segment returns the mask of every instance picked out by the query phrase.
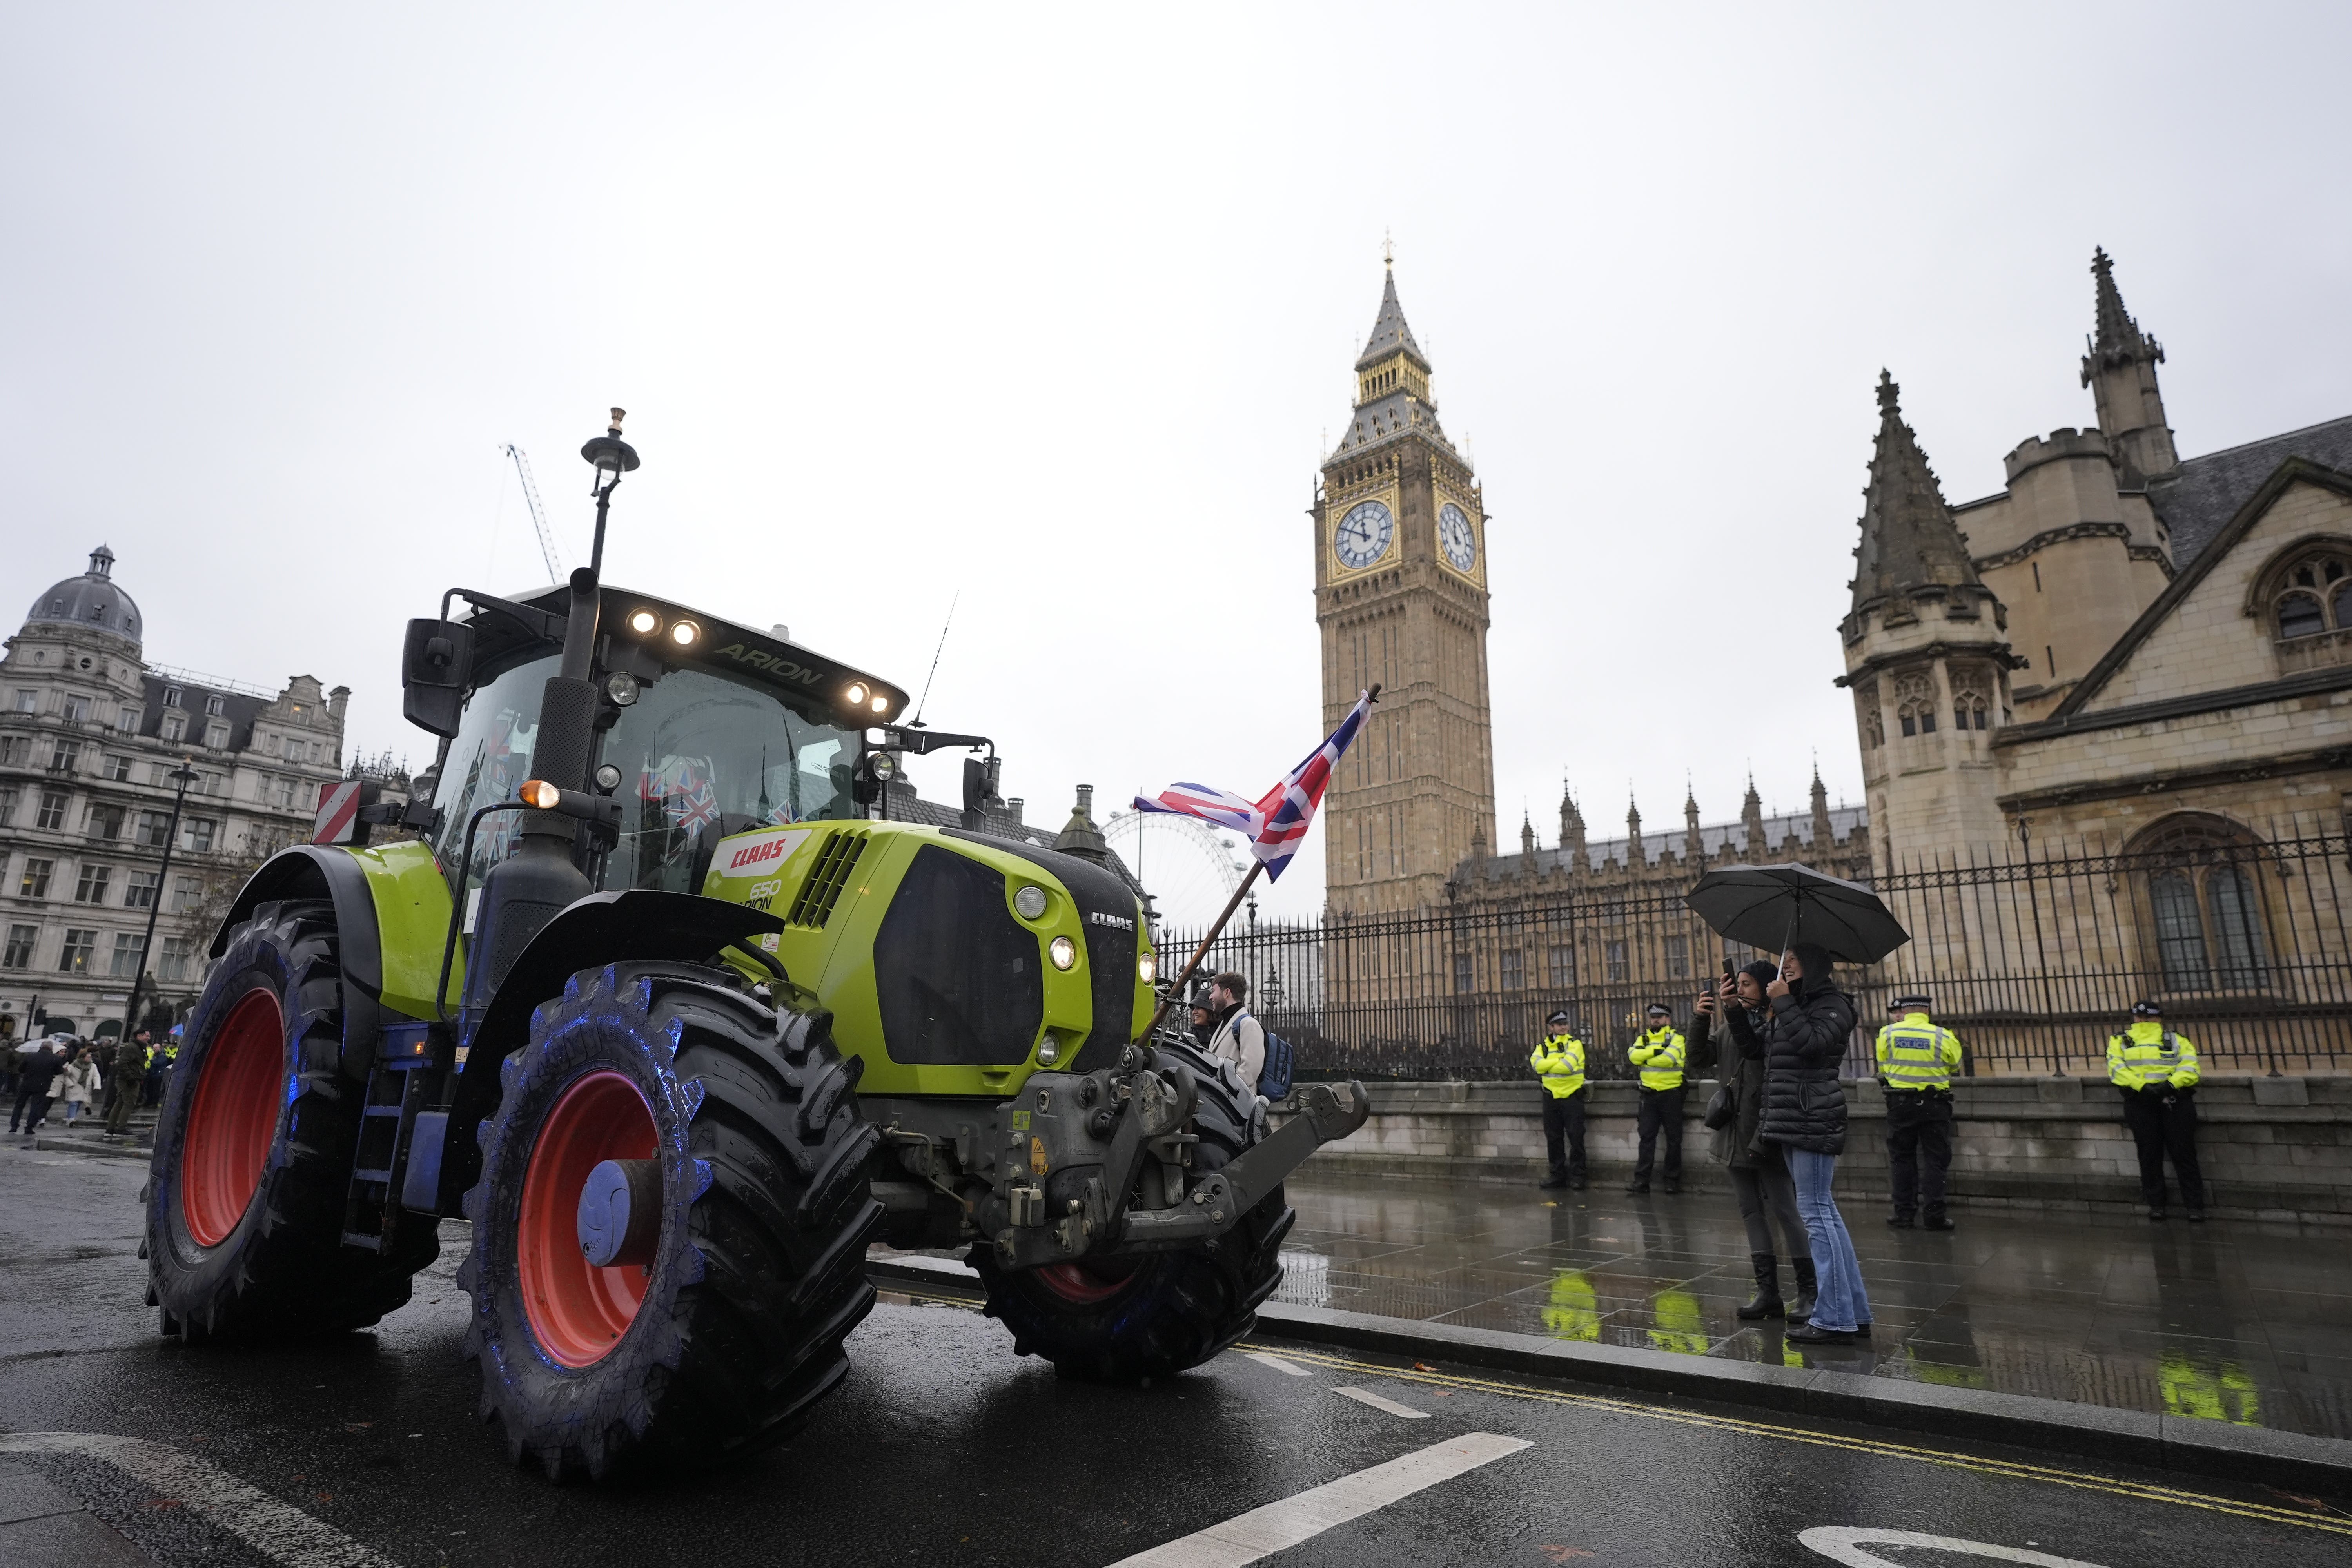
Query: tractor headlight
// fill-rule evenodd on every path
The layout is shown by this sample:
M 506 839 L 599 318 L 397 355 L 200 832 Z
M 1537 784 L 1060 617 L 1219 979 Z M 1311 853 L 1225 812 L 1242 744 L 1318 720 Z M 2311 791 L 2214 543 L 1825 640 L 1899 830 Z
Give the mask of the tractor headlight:
M 888 752 L 876 752 L 869 759 L 869 771 L 872 777 L 878 782 L 886 782 L 895 776 L 898 767 L 894 759 Z
M 623 776 L 621 769 L 614 763 L 606 763 L 596 768 L 593 777 L 598 788 L 608 795 L 619 786 Z
M 1014 895 L 1013 903 L 1016 912 L 1024 920 L 1034 921 L 1043 917 L 1048 906 L 1048 897 L 1043 889 L 1034 884 L 1021 886 Z
M 1151 985 L 1156 980 L 1157 967 L 1155 955 L 1147 952 L 1140 955 L 1138 961 L 1138 972 L 1140 982 L 1147 986 Z
M 1056 935 L 1048 945 L 1048 954 L 1055 969 L 1066 972 L 1074 967 L 1077 959 L 1076 946 L 1067 935 Z
M 673 642 L 682 647 L 692 646 L 698 639 L 699 628 L 696 624 L 688 620 L 680 620 L 670 628 L 669 636 Z
M 612 673 L 606 683 L 607 694 L 615 705 L 623 707 L 633 705 L 640 695 L 640 682 L 635 675 L 623 671 Z
M 867 700 L 869 694 L 868 689 L 862 683 L 854 682 L 846 688 L 844 695 L 847 702 L 853 707 L 864 705 Z
M 877 695 L 872 698 L 870 705 L 872 711 L 878 715 L 887 713 L 890 706 L 890 700 L 887 696 Z
M 1036 1052 L 1036 1059 L 1040 1065 L 1049 1067 L 1057 1062 L 1061 1052 L 1060 1041 L 1055 1034 L 1048 1030 L 1043 1037 Z
M 633 632 L 642 637 L 648 637 L 659 632 L 662 624 L 660 616 L 649 608 L 639 607 L 628 616 L 626 624 Z

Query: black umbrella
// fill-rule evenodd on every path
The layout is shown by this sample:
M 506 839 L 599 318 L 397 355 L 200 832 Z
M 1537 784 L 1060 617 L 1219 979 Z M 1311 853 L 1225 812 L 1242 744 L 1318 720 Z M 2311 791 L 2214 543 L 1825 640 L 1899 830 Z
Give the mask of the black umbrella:
M 1874 963 L 1911 939 L 1876 894 L 1864 886 L 1833 878 L 1801 865 L 1737 866 L 1707 872 L 1685 896 L 1686 904 L 1720 935 L 1773 953 L 1801 942 L 1819 944 L 1834 962 Z

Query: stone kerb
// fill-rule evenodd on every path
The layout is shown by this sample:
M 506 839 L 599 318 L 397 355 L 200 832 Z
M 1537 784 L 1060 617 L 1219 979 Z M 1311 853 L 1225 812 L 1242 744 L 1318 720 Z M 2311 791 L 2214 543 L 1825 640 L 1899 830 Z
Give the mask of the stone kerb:
M 2138 1205 L 2137 1159 L 2113 1090 L 2102 1081 L 2063 1077 L 1957 1081 L 1952 1195 L 1955 1207 L 2127 1211 Z M 2352 1226 L 2352 1075 L 2293 1078 L 2216 1074 L 2198 1092 L 2200 1158 L 2217 1215 Z M 1436 1176 L 1516 1184 L 1540 1179 L 1546 1162 L 1538 1088 L 1531 1082 L 1371 1083 L 1372 1115 L 1361 1130 L 1315 1155 L 1320 1172 L 1366 1176 Z M 1875 1081 L 1848 1083 L 1849 1137 L 1839 1176 L 1840 1192 L 1864 1200 L 1886 1195 L 1885 1105 Z M 1634 1085 L 1597 1081 L 1585 1089 L 1588 1157 L 1594 1180 L 1622 1182 L 1632 1171 L 1636 1147 Z M 1715 1083 L 1694 1079 L 1685 1097 L 1685 1185 L 1694 1191 L 1727 1191 L 1726 1170 L 1708 1156 L 1713 1135 L 1699 1121 Z

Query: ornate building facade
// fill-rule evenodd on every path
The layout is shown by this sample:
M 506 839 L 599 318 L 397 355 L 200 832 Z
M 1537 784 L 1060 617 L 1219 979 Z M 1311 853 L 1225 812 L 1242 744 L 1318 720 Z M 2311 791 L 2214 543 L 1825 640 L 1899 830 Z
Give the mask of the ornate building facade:
M 2108 257 L 2094 257 L 2094 323 L 2081 370 L 2098 423 L 2028 438 L 2007 455 L 2005 489 L 1982 500 L 1949 506 L 1885 374 L 1843 643 L 1879 870 L 1889 872 L 1975 847 L 1988 855 L 2030 837 L 2093 839 L 2121 849 L 2190 826 L 2221 843 L 2269 833 L 2269 822 L 2342 820 L 2352 784 L 2352 417 L 2339 418 L 2205 456 L 2181 459 L 2166 419 L 2157 370 L 2166 353 L 2125 309 Z
M 37 1012 L 50 1027 L 89 1036 L 120 1028 L 140 965 L 149 912 L 156 910 L 155 951 L 147 960 L 151 995 L 185 1002 L 201 984 L 220 891 L 257 858 L 310 833 L 320 786 L 341 777 L 346 687 L 326 691 L 312 676 L 295 676 L 275 694 L 146 662 L 142 613 L 111 575 L 116 557 L 103 544 L 91 553 L 88 570 L 41 592 L 0 660 L 0 1035 L 19 1036 Z M 161 863 L 176 789 L 170 775 L 184 764 L 198 776 L 187 792 L 165 887 Z
M 1327 905 L 1334 913 L 1364 914 L 1408 910 L 1441 903 L 1446 879 L 1475 845 L 1492 841 L 1495 810 L 1486 650 L 1488 613 L 1486 521 L 1479 481 L 1440 426 L 1428 363 L 1404 319 L 1391 270 L 1370 337 L 1355 364 L 1357 394 L 1349 426 L 1323 466 L 1314 505 L 1316 595 L 1327 728 L 1336 726 L 1362 690 L 1377 681 L 1384 689 L 1367 726 L 1335 776 L 1324 804 Z

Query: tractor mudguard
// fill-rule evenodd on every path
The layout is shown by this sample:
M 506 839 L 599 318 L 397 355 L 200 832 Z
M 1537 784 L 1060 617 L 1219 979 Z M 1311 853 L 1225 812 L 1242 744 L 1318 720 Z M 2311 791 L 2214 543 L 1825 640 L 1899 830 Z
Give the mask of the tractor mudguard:
M 751 949 L 753 937 L 782 931 L 784 922 L 771 913 L 697 895 L 630 889 L 591 894 L 566 907 L 535 934 L 509 972 L 469 1039 L 467 1055 L 441 1138 L 443 1158 L 436 1186 L 437 1213 L 457 1215 L 464 1194 L 478 1181 L 480 1155 L 476 1131 L 499 1103 L 499 1067 L 509 1053 L 528 1041 L 534 1009 L 562 993 L 572 975 L 626 960 L 702 962 L 730 945 Z
M 252 918 L 258 906 L 272 901 L 325 896 L 331 905 L 347 1011 L 358 1016 L 347 1018 L 338 1067 L 344 1077 L 364 1081 L 373 1064 L 383 1002 L 379 923 L 368 878 L 350 853 L 341 848 L 305 844 L 290 847 L 263 862 L 240 890 L 208 948 L 208 957 L 217 960 L 226 951 L 232 932 Z

